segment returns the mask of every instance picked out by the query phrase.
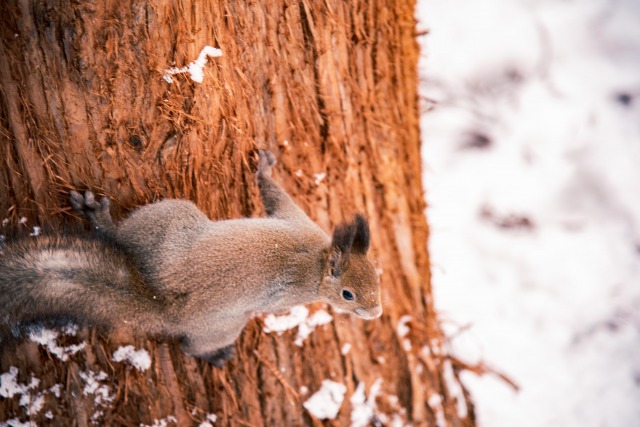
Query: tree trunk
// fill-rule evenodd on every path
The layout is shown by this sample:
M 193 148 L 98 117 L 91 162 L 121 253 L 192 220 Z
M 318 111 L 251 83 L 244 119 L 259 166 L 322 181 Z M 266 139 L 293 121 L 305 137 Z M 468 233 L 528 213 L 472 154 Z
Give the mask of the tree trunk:
M 334 224 L 360 210 L 369 218 L 372 230 L 372 253 L 382 273 L 383 318 L 368 322 L 332 312 L 333 322 L 317 328 L 301 346 L 295 345 L 296 330 L 279 335 L 265 333 L 260 318 L 248 325 L 237 343 L 236 356 L 221 370 L 183 354 L 175 343 L 159 344 L 154 338 L 138 339 L 117 332 L 105 337 L 90 329 L 56 338 L 60 347 L 87 341 L 87 346 L 63 362 L 55 350 L 27 339 L 1 350 L 0 375 L 18 367 L 17 383 L 29 384 L 32 376 L 41 381 L 30 389 L 31 402 L 20 406 L 20 394 L 0 396 L 0 422 L 15 418 L 44 425 L 120 425 L 159 424 L 196 425 L 217 414 L 215 425 L 252 426 L 349 425 L 358 403 L 350 399 L 362 381 L 367 398 L 374 394 L 377 380 L 381 389 L 370 403 L 377 406 L 369 422 L 378 425 L 400 420 L 418 425 L 473 425 L 473 407 L 458 380 L 458 365 L 448 357 L 431 299 L 420 161 L 416 65 L 419 52 L 415 37 L 414 4 L 397 0 L 359 1 L 264 0 L 253 2 L 190 0 L 172 2 L 141 0 L 72 1 L 10 0 L 1 2 L 0 55 L 0 216 L 4 229 L 48 227 L 60 232 L 81 223 L 68 207 L 68 190 L 89 188 L 111 198 L 116 219 L 136 206 L 167 197 L 189 198 L 214 220 L 263 214 L 254 177 L 256 147 L 272 149 L 279 160 L 274 176 L 311 217 L 329 233 Z M 327 379 L 346 385 L 345 399 L 335 420 L 319 420 L 302 405 Z M 163 78 L 169 68 L 187 66 L 207 44 L 222 49 L 223 56 L 206 61 L 202 83 L 195 82 L 188 72 L 172 74 L 172 84 Z M 151 368 L 139 371 L 112 359 L 117 348 L 130 343 L 151 353 Z M 309 310 L 330 309 L 318 303 Z M 42 409 L 37 407 L 38 396 L 44 397 Z

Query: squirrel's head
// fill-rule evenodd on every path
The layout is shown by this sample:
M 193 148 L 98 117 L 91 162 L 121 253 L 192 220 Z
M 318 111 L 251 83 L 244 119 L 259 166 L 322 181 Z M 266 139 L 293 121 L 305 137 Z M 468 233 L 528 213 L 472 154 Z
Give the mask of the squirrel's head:
M 364 319 L 371 319 L 379 317 L 382 313 L 380 297 L 379 277 L 373 264 L 367 257 L 367 253 L 370 243 L 370 234 L 368 221 L 358 213 L 352 222 L 339 224 L 334 231 L 332 241 L 323 275 L 322 283 L 320 287 L 322 296 L 335 309 L 352 313 Z

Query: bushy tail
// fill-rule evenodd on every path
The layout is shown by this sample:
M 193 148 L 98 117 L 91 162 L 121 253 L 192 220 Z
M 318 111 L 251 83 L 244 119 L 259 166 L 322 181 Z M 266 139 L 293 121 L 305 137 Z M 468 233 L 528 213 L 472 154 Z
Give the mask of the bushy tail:
M 0 334 L 15 333 L 22 327 L 35 323 L 47 322 L 62 323 L 71 321 L 89 325 L 115 326 L 129 323 L 149 330 L 160 321 L 158 317 L 162 312 L 163 299 L 144 283 L 139 273 L 127 258 L 126 254 L 113 245 L 95 238 L 74 236 L 60 237 L 42 236 L 37 238 L 28 238 L 6 243 L 0 250 Z

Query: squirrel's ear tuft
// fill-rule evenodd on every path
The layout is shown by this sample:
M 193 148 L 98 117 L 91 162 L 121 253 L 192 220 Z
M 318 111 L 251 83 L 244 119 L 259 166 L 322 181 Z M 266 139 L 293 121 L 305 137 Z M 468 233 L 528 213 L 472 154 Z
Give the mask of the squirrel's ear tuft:
M 364 254 L 368 251 L 370 244 L 370 231 L 368 222 L 361 214 L 356 214 L 355 218 L 353 223 L 355 227 L 355 233 L 353 241 L 352 250 L 355 252 Z
M 335 229 L 333 234 L 332 245 L 335 248 L 339 249 L 341 253 L 347 255 L 352 251 L 358 253 L 366 253 L 369 248 L 370 242 L 370 234 L 368 222 L 362 215 L 357 214 L 352 222 L 339 224 Z
M 339 223 L 334 230 L 332 240 L 332 247 L 340 251 L 343 255 L 347 255 L 351 250 L 356 231 L 356 227 L 351 223 Z

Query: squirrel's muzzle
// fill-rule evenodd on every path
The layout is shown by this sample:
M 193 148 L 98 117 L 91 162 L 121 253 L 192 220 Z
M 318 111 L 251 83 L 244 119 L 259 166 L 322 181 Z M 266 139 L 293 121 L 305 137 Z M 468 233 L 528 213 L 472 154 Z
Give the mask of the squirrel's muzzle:
M 368 320 L 377 318 L 381 316 L 382 312 L 382 307 L 380 305 L 367 309 L 361 308 L 357 308 L 355 309 L 355 313 L 361 318 L 366 319 Z

